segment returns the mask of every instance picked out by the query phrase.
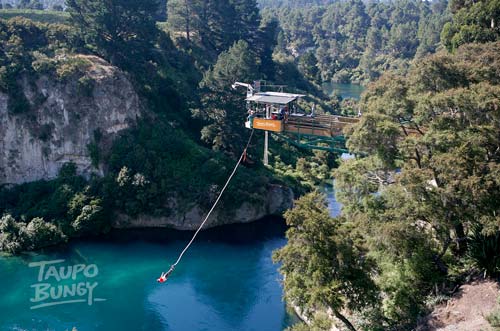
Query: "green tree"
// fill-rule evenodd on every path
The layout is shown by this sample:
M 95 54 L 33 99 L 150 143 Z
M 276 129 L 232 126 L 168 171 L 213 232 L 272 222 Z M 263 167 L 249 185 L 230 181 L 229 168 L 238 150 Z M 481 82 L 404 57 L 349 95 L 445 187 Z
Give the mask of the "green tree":
M 342 310 L 346 308 L 356 311 L 360 311 L 365 307 L 375 304 L 378 300 L 377 289 L 370 276 L 372 265 L 362 249 L 354 243 L 350 236 L 348 228 L 344 226 L 342 219 L 334 219 L 330 217 L 326 204 L 325 197 L 317 192 L 313 192 L 306 195 L 297 200 L 294 209 L 286 212 L 285 217 L 288 226 L 287 235 L 288 242 L 286 246 L 274 253 L 274 260 L 281 263 L 280 271 L 285 275 L 284 284 L 286 296 L 293 304 L 298 305 L 310 318 L 318 310 L 326 311 L 330 309 L 336 317 L 342 321 L 349 330 L 355 330 L 354 326 L 348 318 L 342 314 Z
M 418 25 L 418 35 L 419 45 L 417 49 L 416 57 L 422 57 L 425 55 L 434 53 L 440 45 L 440 35 L 442 28 L 451 18 L 450 13 L 448 10 L 446 0 L 434 1 L 430 8 L 423 7 Z
M 287 58 L 299 59 L 306 53 L 313 51 L 318 61 L 317 65 L 322 80 L 365 82 L 375 80 L 384 72 L 390 70 L 402 72 L 408 68 L 409 63 L 416 55 L 420 57 L 433 52 L 439 47 L 440 33 L 443 26 L 449 19 L 446 1 L 418 2 L 409 0 L 364 2 L 356 0 L 349 1 L 333 1 L 323 5 L 314 5 L 297 8 L 293 7 L 285 9 L 281 8 L 264 10 L 263 17 L 278 17 L 282 31 L 279 36 L 276 52 L 280 59 Z
M 67 4 L 72 23 L 76 26 L 89 48 L 112 63 L 126 69 L 130 69 L 134 63 L 140 63 L 148 59 L 157 37 L 158 33 L 153 16 L 154 12 L 153 8 L 157 8 L 155 0 L 134 1 L 120 0 L 105 1 L 101 0 L 68 0 Z
M 51 246 L 63 242 L 66 238 L 62 232 L 56 225 L 46 221 L 42 218 L 33 218 L 27 225 L 20 233 L 21 236 L 24 237 L 25 249 L 29 250 L 33 250 L 42 248 L 47 246 Z
M 260 15 L 256 0 L 230 0 L 231 5 L 234 9 L 237 16 L 233 18 L 233 22 L 236 33 L 236 40 L 244 40 L 251 44 L 256 40 L 260 24 Z
M 441 34 L 441 43 L 449 50 L 454 50 L 465 43 L 478 42 L 482 43 L 494 41 L 500 39 L 500 0 L 482 0 L 480 1 L 451 1 L 450 6 L 453 16 L 452 22 L 446 23 Z
M 255 51 L 260 59 L 260 66 L 259 71 L 265 76 L 262 77 L 272 81 L 276 78 L 275 73 L 276 69 L 273 57 L 273 53 L 275 48 L 277 44 L 277 40 L 279 32 L 279 21 L 274 18 L 262 20 L 258 33 L 256 42 L 254 43 L 255 47 Z
M 313 52 L 310 51 L 301 56 L 298 63 L 298 69 L 303 73 L 306 78 L 313 82 L 320 83 L 319 70 L 317 66 L 317 59 Z
M 105 230 L 107 230 L 107 224 L 102 206 L 102 201 L 98 198 L 89 197 L 87 194 L 81 192 L 74 195 L 68 205 L 68 213 L 73 221 L 72 221 L 71 225 L 77 234 L 100 233 Z
M 19 233 L 23 225 L 19 223 L 9 214 L 0 217 L 0 250 L 15 254 L 19 252 L 23 249 L 24 243 Z
M 416 61 L 406 76 L 385 75 L 368 89 L 361 101 L 364 117 L 349 132 L 348 146 L 353 151 L 364 153 L 366 157 L 343 162 L 336 173 L 337 198 L 344 204 L 344 216 L 355 226 L 380 270 L 376 282 L 384 293 L 383 312 L 390 325 L 408 328 L 415 323 L 426 297 L 438 283 L 445 288 L 451 272 L 464 267 L 471 255 L 476 262 L 466 268 L 479 266 L 491 272 L 497 268 L 498 255 L 493 253 L 500 227 L 498 200 L 500 196 L 500 188 L 497 176 L 500 166 L 500 156 L 497 149 L 500 142 L 493 132 L 498 132 L 498 104 L 500 100 L 500 83 L 497 76 L 500 44 L 495 43 L 460 46 L 453 55 L 444 52 Z M 482 248 L 485 254 L 477 254 Z M 487 259 L 492 265 L 484 264 Z
M 200 23 L 201 21 L 200 35 L 201 43 L 204 48 L 215 53 L 215 60 L 222 51 L 226 51 L 237 39 L 234 19 L 237 15 L 235 9 L 228 0 L 209 0 L 203 1 L 203 5 L 201 9 L 201 14 Z
M 196 0 L 169 0 L 167 3 L 167 22 L 171 31 L 182 31 L 188 42 L 191 42 L 191 37 L 193 33 L 195 34 L 199 32 L 201 22 L 200 21 L 201 17 L 202 1 Z
M 54 224 L 45 221 L 41 218 L 34 218 L 28 223 L 18 222 L 9 214 L 5 214 L 0 220 L 0 251 L 5 251 L 14 254 L 16 254 L 24 250 L 33 250 L 57 244 L 63 242 L 66 238 L 59 228 Z
M 238 41 L 226 52 L 221 53 L 215 65 L 206 72 L 200 85 L 202 96 L 201 108 L 194 111 L 194 115 L 205 120 L 209 123 L 202 130 L 202 139 L 214 149 L 224 151 L 235 158 L 241 151 L 246 131 L 243 125 L 246 115 L 246 109 L 240 93 L 231 89 L 231 85 L 237 81 L 252 81 L 259 76 L 259 63 L 256 55 L 245 41 Z
M 259 36 L 260 16 L 258 8 L 255 0 L 209 0 L 205 1 L 195 0 L 172 0 L 167 2 L 168 24 L 169 28 L 177 36 L 180 32 L 190 43 L 195 36 L 197 45 L 202 47 L 203 50 L 211 52 L 209 54 L 215 53 L 215 59 L 218 54 L 232 46 L 233 43 L 239 40 L 244 40 L 251 44 L 257 44 Z

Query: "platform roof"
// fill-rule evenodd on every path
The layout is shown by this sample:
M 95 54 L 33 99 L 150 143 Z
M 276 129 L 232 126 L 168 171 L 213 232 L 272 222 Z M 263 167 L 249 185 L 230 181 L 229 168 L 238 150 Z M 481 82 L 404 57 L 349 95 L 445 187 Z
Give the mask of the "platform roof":
M 305 95 L 276 92 L 259 92 L 250 97 L 245 100 L 258 103 L 269 104 L 274 104 L 285 105 Z

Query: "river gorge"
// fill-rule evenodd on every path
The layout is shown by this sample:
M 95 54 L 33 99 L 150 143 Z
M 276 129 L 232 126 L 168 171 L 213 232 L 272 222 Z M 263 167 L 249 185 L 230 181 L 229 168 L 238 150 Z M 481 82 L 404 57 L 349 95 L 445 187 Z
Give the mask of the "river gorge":
M 278 266 L 272 262 L 272 252 L 286 244 L 284 220 L 277 217 L 266 217 L 259 221 L 247 224 L 226 225 L 204 231 L 185 258 L 165 285 L 158 284 L 155 279 L 170 266 L 193 232 L 168 229 L 116 229 L 107 235 L 96 238 L 73 241 L 69 244 L 13 257 L 0 255 L 0 279 L 9 280 L 0 286 L 0 331 L 15 330 L 74 330 L 82 331 L 189 330 L 224 331 L 237 330 L 259 330 L 279 331 L 299 321 L 283 300 L 283 294 Z M 335 200 L 334 192 L 330 185 L 325 187 L 331 215 L 340 214 L 340 206 Z
M 0 256 L 0 278 L 6 280 L 0 287 L 0 330 L 60 330 L 97 331 L 171 330 L 177 331 L 202 330 L 210 331 L 256 330 L 281 331 L 299 320 L 285 305 L 277 264 L 272 263 L 272 252 L 286 244 L 285 234 L 286 226 L 281 218 L 266 218 L 254 223 L 228 225 L 204 231 L 166 284 L 159 285 L 156 280 L 160 273 L 169 267 L 190 237 L 191 232 L 162 229 L 115 230 L 107 236 L 73 242 L 69 245 L 13 257 Z M 340 206 L 336 201 L 331 187 L 325 188 L 331 215 L 337 215 L 340 211 Z M 73 294 L 70 288 L 79 286 L 76 290 Z M 87 286 L 93 289 L 91 294 L 86 290 Z M 43 270 L 40 262 L 44 262 Z

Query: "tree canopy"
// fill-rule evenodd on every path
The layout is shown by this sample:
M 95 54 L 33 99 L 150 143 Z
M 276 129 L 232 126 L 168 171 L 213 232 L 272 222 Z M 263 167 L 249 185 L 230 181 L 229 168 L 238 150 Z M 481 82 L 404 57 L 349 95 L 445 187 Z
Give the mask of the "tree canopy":
M 373 266 L 370 259 L 366 259 L 363 249 L 356 245 L 349 237 L 342 219 L 334 219 L 330 217 L 324 196 L 317 192 L 313 192 L 304 196 L 297 200 L 294 209 L 285 213 L 285 218 L 289 227 L 287 234 L 288 243 L 285 247 L 275 252 L 274 259 L 281 263 L 280 271 L 286 275 L 284 282 L 284 286 L 287 299 L 294 304 L 299 306 L 309 318 L 314 316 L 317 311 L 331 309 L 335 317 L 339 318 L 351 331 L 356 329 L 342 313 L 343 309 L 355 310 L 359 311 L 378 302 L 377 289 L 370 276 Z
M 264 9 L 264 16 L 278 16 L 282 30 L 278 42 L 281 46 L 277 49 L 281 55 L 300 59 L 305 56 L 311 61 L 310 53 L 314 53 L 321 81 L 358 82 L 372 81 L 388 69 L 406 70 L 409 61 L 416 56 L 420 57 L 435 52 L 439 46 L 440 33 L 444 24 L 450 20 L 446 0 L 417 2 L 409 0 L 401 0 L 392 2 L 376 1 L 367 3 L 360 0 L 346 0 L 348 1 L 323 2 L 319 5 L 311 5 L 304 7 L 273 7 Z
M 449 275 L 449 270 L 464 263 L 466 256 L 477 262 L 482 261 L 469 247 L 476 230 L 493 240 L 500 229 L 499 209 L 500 187 L 499 177 L 500 163 L 499 117 L 500 89 L 496 66 L 500 60 L 500 43 L 478 45 L 465 45 L 457 49 L 456 54 L 438 53 L 415 63 L 407 76 L 388 76 L 373 84 L 363 98 L 362 106 L 365 111 L 363 118 L 351 131 L 348 146 L 353 152 L 366 153 L 367 157 L 345 162 L 337 171 L 338 197 L 345 205 L 345 216 L 360 228 L 371 248 L 372 253 L 387 270 L 383 269 L 379 279 L 382 289 L 389 293 L 385 300 L 386 314 L 393 319 L 411 322 L 412 309 L 422 304 L 425 293 L 438 281 Z M 400 270 L 400 280 L 420 285 L 416 287 L 385 288 L 389 283 L 385 273 Z M 480 263 L 479 267 L 495 274 L 500 271 L 498 264 Z M 405 303 L 399 301 L 403 296 L 412 299 Z M 490 252 L 492 261 L 498 253 Z M 387 268 L 388 260 L 394 267 Z M 491 65 L 484 65 L 486 58 Z
M 167 24 L 174 35 L 178 37 L 183 37 L 187 39 L 188 43 L 194 42 L 208 52 L 204 56 L 211 55 L 215 57 L 221 52 L 226 50 L 239 40 L 244 40 L 250 43 L 256 42 L 257 35 L 260 24 L 260 14 L 255 0 L 210 0 L 206 1 L 196 0 L 173 0 L 167 2 L 167 15 L 168 19 Z
M 500 230 L 500 136 L 500 82 L 499 78 L 500 42 L 462 45 L 453 54 L 443 51 L 416 61 L 405 75 L 386 74 L 370 85 L 360 104 L 364 112 L 360 121 L 348 130 L 348 148 L 359 157 L 343 161 L 335 173 L 337 199 L 343 204 L 342 217 L 331 219 L 321 197 L 317 193 L 299 198 L 294 209 L 285 215 L 289 226 L 287 246 L 276 253 L 276 257 L 282 264 L 281 270 L 286 276 L 284 283 L 288 299 L 306 311 L 349 311 L 349 318 L 354 328 L 365 329 L 397 330 L 413 328 L 432 295 L 446 295 L 467 276 L 476 272 L 492 276 L 500 274 L 499 234 Z M 373 310 L 358 304 L 349 308 L 349 301 L 361 298 L 359 290 L 369 293 L 374 300 L 380 300 Z M 355 273 L 342 274 L 347 266 L 338 263 L 343 247 L 351 249 L 349 267 L 360 268 Z M 355 282 L 356 277 L 362 277 L 362 283 Z M 352 287 L 352 292 L 342 292 Z M 363 302 L 372 302 L 366 297 Z
M 155 0 L 136 1 L 120 0 L 105 1 L 97 0 L 67 0 L 68 10 L 71 16 L 71 21 L 78 29 L 83 39 L 92 50 L 112 63 L 121 67 L 131 66 L 131 58 L 137 61 L 148 57 L 156 41 L 157 31 L 153 8 L 157 8 Z
M 446 23 L 441 35 L 441 41 L 449 50 L 453 50 L 466 43 L 479 42 L 490 42 L 500 39 L 500 1 L 496 0 L 464 1 L 462 0 L 451 0 L 450 6 L 454 14 L 452 22 Z
M 257 55 L 251 50 L 247 42 L 241 40 L 236 43 L 226 52 L 221 53 L 212 69 L 207 71 L 200 85 L 203 92 L 200 108 L 194 111 L 194 115 L 209 122 L 202 130 L 202 139 L 208 143 L 216 150 L 221 150 L 235 157 L 240 153 L 245 139 L 244 136 L 247 131 L 242 124 L 246 114 L 245 104 L 241 100 L 241 94 L 231 89 L 231 85 L 237 81 L 252 81 L 259 77 L 259 64 Z

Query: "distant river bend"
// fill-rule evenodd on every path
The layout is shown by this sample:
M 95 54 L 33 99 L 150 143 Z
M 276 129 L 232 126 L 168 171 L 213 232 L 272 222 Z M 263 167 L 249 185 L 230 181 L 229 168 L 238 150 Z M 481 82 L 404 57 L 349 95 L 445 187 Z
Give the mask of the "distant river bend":
M 344 83 L 324 83 L 322 86 L 324 92 L 328 95 L 332 95 L 335 93 L 343 98 L 343 99 L 350 98 L 357 100 L 359 100 L 362 93 L 364 92 L 365 88 L 364 86 L 358 84 Z

